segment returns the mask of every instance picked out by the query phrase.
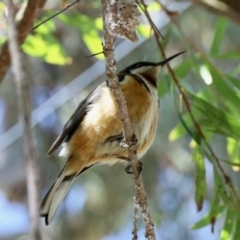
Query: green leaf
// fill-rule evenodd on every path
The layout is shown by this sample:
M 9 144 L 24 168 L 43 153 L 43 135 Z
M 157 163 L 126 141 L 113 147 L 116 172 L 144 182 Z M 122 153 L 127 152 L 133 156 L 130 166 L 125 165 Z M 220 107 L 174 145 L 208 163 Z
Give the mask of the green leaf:
M 82 35 L 84 41 L 88 48 L 93 54 L 97 53 L 102 52 L 102 42 L 101 38 L 100 38 L 97 30 L 91 29 L 93 30 L 88 31 L 88 33 L 84 33 L 83 36 Z M 103 54 L 99 54 L 99 55 L 94 56 L 99 59 L 104 59 L 104 55 Z
M 53 20 L 48 20 L 48 21 L 38 27 L 35 31 L 36 32 L 40 34 L 49 34 L 55 30 L 55 24 Z M 40 23 L 42 22 L 40 21 L 38 21 L 35 25 L 35 26 L 39 24 Z
M 219 51 L 220 46 L 223 38 L 225 34 L 228 23 L 228 20 L 226 18 L 220 17 L 218 20 L 216 25 L 216 29 L 212 44 L 210 51 L 210 55 L 213 56 L 217 55 Z
M 217 169 L 215 167 L 214 169 L 214 186 L 216 190 L 217 192 L 218 190 L 219 195 L 224 202 L 226 204 L 230 206 L 233 205 L 233 202 L 230 195 L 228 194 L 227 189 L 228 185 L 225 184 L 225 181 L 222 176 L 221 177 Z
M 144 37 L 146 38 L 150 38 L 149 37 L 151 34 L 151 27 L 149 25 L 143 24 L 139 24 L 137 28 L 138 33 Z
M 237 88 L 238 91 L 240 91 L 240 83 L 239 79 L 234 77 L 231 75 L 226 75 L 227 78 L 235 88 Z
M 231 138 L 227 138 L 227 148 L 228 154 L 230 157 L 230 162 L 233 166 L 233 170 L 234 168 L 234 166 L 240 166 L 240 156 L 239 141 L 234 140 L 236 139 Z M 238 168 L 239 170 L 239 167 Z
M 228 100 L 226 104 L 230 104 L 233 108 L 234 107 L 236 114 L 238 114 L 240 117 L 240 107 L 239 109 L 240 104 L 240 100 L 239 96 L 237 96 L 235 89 L 231 87 L 231 86 L 226 79 L 225 75 L 222 73 L 206 58 L 205 60 L 205 64 L 208 68 L 212 76 L 213 80 L 213 84 L 210 85 L 212 91 L 216 92 L 217 90 L 223 99 L 227 99 Z
M 47 45 L 45 41 L 43 39 L 41 35 L 34 34 L 36 35 L 28 35 L 28 36 L 25 42 L 22 46 L 24 52 L 32 56 L 37 57 L 44 57 L 47 51 Z
M 240 121 L 234 116 L 214 106 L 208 102 L 202 99 L 186 90 L 184 90 L 190 100 L 191 106 L 195 108 L 201 112 L 202 113 L 201 118 L 198 119 L 199 123 L 205 130 L 231 137 L 238 139 L 240 139 Z
M 99 30 L 102 30 L 103 29 L 103 25 L 102 18 L 100 17 L 98 19 L 97 17 L 94 21 L 95 23 L 95 27 Z
M 232 161 L 227 160 L 219 159 L 220 161 L 234 167 L 238 167 L 237 170 L 240 166 L 240 163 L 230 162 Z
M 197 206 L 197 210 L 200 211 L 201 211 L 206 194 L 206 173 L 204 161 L 204 158 L 200 151 L 198 147 L 196 147 L 193 152 L 193 160 L 195 160 L 196 164 L 196 169 L 195 188 L 195 201 Z
M 223 228 L 220 235 L 220 240 L 231 240 L 231 236 L 233 229 L 234 231 L 235 214 L 233 210 L 229 208 L 228 207 L 227 211 L 224 224 Z
M 190 113 L 185 114 L 184 117 L 180 118 L 180 122 L 173 128 L 168 137 L 170 141 L 174 141 L 178 139 L 188 132 L 188 130 L 189 129 L 192 129 L 194 125 L 192 120 L 189 114 Z M 191 109 L 196 121 L 197 120 L 198 121 L 201 116 L 201 113 L 199 111 L 195 111 L 195 109 Z M 186 127 L 187 126 L 188 129 L 187 130 Z M 179 115 L 181 114 L 180 112 Z M 183 123 L 184 121 L 184 125 Z M 190 135 L 192 135 L 191 133 Z M 181 119 L 182 118 L 182 121 Z
M 70 26 L 78 28 L 81 31 L 82 37 L 86 45 L 92 54 L 96 54 L 97 53 L 102 52 L 102 40 L 99 35 L 99 30 L 102 30 L 102 22 L 101 18 L 96 18 L 94 19 L 84 15 L 80 15 L 80 14 L 76 12 L 77 13 L 67 14 L 62 14 L 58 16 L 61 21 Z M 99 59 L 103 59 L 105 55 L 101 54 L 94 56 Z
M 237 50 L 227 52 L 219 54 L 215 56 L 216 58 L 231 59 L 239 59 L 240 57 L 240 52 L 237 48 Z
M 54 44 L 49 44 L 48 47 L 48 51 L 43 59 L 47 62 L 52 64 L 56 64 L 63 65 L 67 63 L 68 63 L 68 59 L 62 49 L 60 45 L 56 43 Z
M 237 221 L 235 223 L 235 227 L 233 235 L 232 240 L 239 240 L 240 238 L 240 218 L 238 217 Z
M 192 226 L 191 227 L 192 230 L 196 230 L 204 227 L 210 224 L 211 224 L 211 220 L 212 220 L 214 216 L 214 221 L 215 221 L 220 217 L 222 213 L 226 208 L 226 206 L 224 205 L 216 205 L 216 207 L 214 209 L 214 214 L 216 215 L 213 215 L 213 212 L 206 215 Z
M 191 70 L 193 66 L 192 64 L 192 60 L 190 59 L 185 59 L 187 60 L 183 60 L 174 70 L 175 73 L 178 78 L 185 78 L 186 76 Z
M 24 52 L 32 56 L 41 58 L 45 61 L 52 64 L 56 64 L 63 65 L 67 63 L 68 63 L 69 59 L 66 55 L 65 51 L 63 49 L 59 43 L 53 35 L 50 34 L 46 35 L 37 34 L 33 35 L 29 35 L 26 40 L 24 44 L 22 46 Z
M 190 73 L 193 67 L 193 63 L 192 59 L 185 59 L 187 60 L 183 60 L 174 70 L 175 74 L 176 74 L 177 78 L 184 78 L 186 77 L 188 73 Z M 169 78 L 170 78 L 170 73 L 165 74 L 166 77 Z
M 154 11 L 158 11 L 161 10 L 160 4 L 156 3 L 158 2 L 152 2 L 154 3 L 150 3 L 147 7 L 147 10 L 150 12 Z

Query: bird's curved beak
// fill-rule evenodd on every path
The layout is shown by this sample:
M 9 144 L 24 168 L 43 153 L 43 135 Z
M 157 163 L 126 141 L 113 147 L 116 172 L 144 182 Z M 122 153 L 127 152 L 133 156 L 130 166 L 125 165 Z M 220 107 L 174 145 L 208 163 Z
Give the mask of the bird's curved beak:
M 160 62 L 156 63 L 156 66 L 163 66 L 164 65 L 178 56 L 186 52 L 187 51 L 183 51 L 181 52 L 176 54 Z

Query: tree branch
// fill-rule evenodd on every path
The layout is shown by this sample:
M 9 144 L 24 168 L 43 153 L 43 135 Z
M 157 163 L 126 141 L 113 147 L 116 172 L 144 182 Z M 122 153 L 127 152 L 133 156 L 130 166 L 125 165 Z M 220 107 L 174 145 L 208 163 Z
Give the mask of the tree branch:
M 133 235 L 132 240 L 138 240 L 138 233 L 137 235 L 138 231 L 138 210 L 139 206 L 135 198 L 134 199 L 134 212 L 133 225 L 133 229 L 132 233 Z
M 18 41 L 18 34 L 16 26 L 14 19 L 14 15 L 13 4 L 12 0 L 7 0 L 6 3 L 8 10 L 8 21 L 9 29 L 8 33 L 9 41 L 9 47 L 10 55 L 12 63 L 16 86 L 17 95 L 18 99 L 18 105 L 19 115 L 23 118 L 24 122 L 24 135 L 25 149 L 27 157 L 27 178 L 28 200 L 29 211 L 30 215 L 31 229 L 31 239 L 37 240 L 41 240 L 41 234 L 39 226 L 39 202 L 40 198 L 39 193 L 39 176 L 37 164 L 37 155 L 31 130 L 31 113 L 30 100 L 29 89 L 26 80 L 26 75 L 22 65 L 23 61 L 21 53 L 19 48 Z
M 107 27 L 106 19 L 108 12 L 107 13 L 108 5 L 108 0 L 101 0 L 102 6 L 102 11 L 104 31 L 104 46 L 103 46 L 106 64 L 106 72 L 107 78 L 109 82 L 109 86 L 116 100 L 118 108 L 120 118 L 122 122 L 124 138 L 129 147 L 128 149 L 129 153 L 128 157 L 131 162 L 132 168 L 136 177 L 138 172 L 138 164 L 139 162 L 136 155 L 136 146 L 131 145 L 133 135 L 133 131 L 132 131 L 125 99 L 121 89 L 119 85 L 118 79 L 116 73 L 116 63 L 114 55 L 114 37 L 110 33 Z M 156 239 L 154 231 L 154 225 L 152 221 L 148 207 L 147 198 L 144 188 L 143 182 L 141 174 L 138 177 L 134 178 L 135 183 L 136 195 L 136 200 L 140 207 L 142 213 L 145 226 L 146 234 L 147 239 L 152 240 Z
M 43 7 L 46 1 L 47 0 L 29 0 L 25 11 L 23 17 L 20 21 L 16 26 L 18 34 L 17 38 L 19 46 L 23 43 L 26 37 L 32 29 L 35 18 L 38 13 Z M 0 51 L 0 67 L 1 65 L 0 72 L 0 83 L 2 82 L 11 62 L 10 54 L 8 44 L 9 46 L 9 41 L 6 41 L 2 46 L 1 50 Z M 9 0 L 6 0 L 7 4 L 8 4 Z

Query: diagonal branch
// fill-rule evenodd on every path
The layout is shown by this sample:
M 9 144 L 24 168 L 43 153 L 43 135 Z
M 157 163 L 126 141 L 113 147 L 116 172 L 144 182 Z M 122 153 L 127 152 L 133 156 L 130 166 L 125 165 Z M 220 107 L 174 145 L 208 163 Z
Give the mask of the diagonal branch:
M 31 129 L 31 113 L 30 100 L 29 89 L 26 80 L 26 75 L 23 68 L 23 61 L 18 42 L 18 34 L 16 26 L 14 19 L 14 13 L 12 8 L 13 4 L 12 0 L 7 0 L 6 3 L 8 10 L 8 18 L 9 30 L 8 34 L 9 38 L 9 47 L 10 55 L 12 63 L 15 81 L 18 100 L 18 107 L 19 115 L 23 118 L 24 124 L 24 136 L 25 148 L 27 160 L 27 165 L 26 167 L 27 175 L 28 203 L 31 226 L 31 239 L 36 240 L 41 240 L 41 234 L 39 226 L 39 198 L 40 200 L 39 191 L 39 175 L 37 163 L 37 154 Z
M 130 122 L 127 108 L 125 99 L 119 84 L 116 73 L 116 63 L 114 55 L 114 42 L 115 38 L 111 35 L 107 27 L 106 19 L 108 4 L 108 0 L 101 0 L 102 5 L 102 9 L 104 32 L 104 50 L 106 65 L 106 73 L 110 88 L 113 93 L 117 103 L 120 118 L 122 122 L 123 130 L 124 137 L 126 142 L 129 146 L 129 153 L 128 157 L 131 162 L 132 168 L 134 170 L 135 176 L 137 176 L 138 170 L 138 166 L 139 162 L 136 155 L 136 146 L 130 144 L 132 141 L 133 133 Z M 141 173 L 138 177 L 134 178 L 135 183 L 136 195 L 136 200 L 140 207 L 142 213 L 145 226 L 146 234 L 147 239 L 152 240 L 156 239 L 154 231 L 154 225 L 152 221 L 148 207 L 146 192 L 145 192 L 142 178 Z
M 39 12 L 43 7 L 46 1 L 47 0 L 29 0 L 25 11 L 23 17 L 17 25 L 18 39 L 18 44 L 21 45 L 31 30 L 33 26 L 34 21 Z M 2 82 L 11 62 L 10 54 L 8 44 L 9 46 L 9 41 L 6 41 L 2 46 L 0 52 L 0 67 L 1 65 L 0 72 L 0 83 Z M 8 0 L 5 1 L 8 2 Z

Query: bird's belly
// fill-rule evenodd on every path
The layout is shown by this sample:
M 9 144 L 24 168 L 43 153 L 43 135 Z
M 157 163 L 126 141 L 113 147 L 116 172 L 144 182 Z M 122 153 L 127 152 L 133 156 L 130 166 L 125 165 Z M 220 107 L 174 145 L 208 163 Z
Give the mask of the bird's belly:
M 99 100 L 88 113 L 86 117 L 81 124 L 81 125 L 76 131 L 67 145 L 68 149 L 69 155 L 74 154 L 74 158 L 78 158 L 80 162 L 83 161 L 89 162 L 85 165 L 90 165 L 96 162 L 109 163 L 114 163 L 122 159 L 127 158 L 128 154 L 128 149 L 120 146 L 119 140 L 113 141 L 107 141 L 108 138 L 122 133 L 122 127 L 115 101 L 113 99 L 110 92 L 106 91 Z M 158 109 L 157 98 L 155 95 L 154 100 L 148 97 L 140 99 L 138 102 L 133 102 L 129 101 L 127 102 L 130 119 L 133 131 L 137 138 L 137 153 L 138 157 L 142 157 L 149 148 L 153 142 L 156 130 L 158 118 Z

